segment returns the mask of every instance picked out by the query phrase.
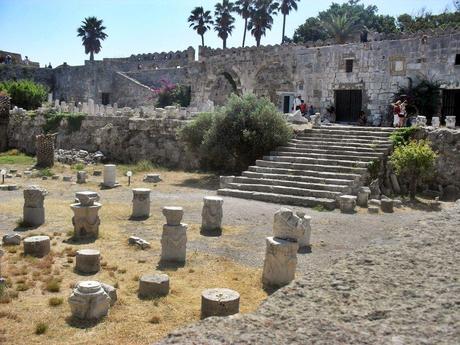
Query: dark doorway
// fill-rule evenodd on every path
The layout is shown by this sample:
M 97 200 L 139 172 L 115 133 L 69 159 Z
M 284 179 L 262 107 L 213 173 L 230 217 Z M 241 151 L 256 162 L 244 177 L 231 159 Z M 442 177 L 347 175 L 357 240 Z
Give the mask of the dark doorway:
M 283 111 L 285 114 L 290 112 L 290 96 L 284 96 L 283 99 Z
M 110 93 L 102 93 L 101 101 L 102 105 L 109 105 L 110 103 Z
M 336 90 L 335 93 L 336 122 L 357 122 L 359 116 L 362 109 L 362 90 Z
M 446 116 L 456 116 L 456 126 L 460 126 L 460 89 L 453 90 L 443 90 L 442 93 L 443 97 L 442 104 L 442 116 L 444 120 Z

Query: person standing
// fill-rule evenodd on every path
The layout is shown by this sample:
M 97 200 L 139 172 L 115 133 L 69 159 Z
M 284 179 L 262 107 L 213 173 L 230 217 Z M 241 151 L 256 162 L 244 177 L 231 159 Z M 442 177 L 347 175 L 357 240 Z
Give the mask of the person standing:
M 400 122 L 399 117 L 399 115 L 401 111 L 401 101 L 399 100 L 396 102 L 391 104 L 393 107 L 393 127 L 399 127 Z
M 297 112 L 295 111 L 300 110 L 301 100 L 301 95 L 299 95 L 294 99 L 293 108 L 293 112 Z
M 405 125 L 407 114 L 406 105 L 407 107 L 407 100 L 403 101 L 400 106 L 399 121 L 399 127 L 405 127 Z
M 300 109 L 299 109 L 301 112 L 302 116 L 305 116 L 307 112 L 307 105 L 304 100 L 301 100 Z

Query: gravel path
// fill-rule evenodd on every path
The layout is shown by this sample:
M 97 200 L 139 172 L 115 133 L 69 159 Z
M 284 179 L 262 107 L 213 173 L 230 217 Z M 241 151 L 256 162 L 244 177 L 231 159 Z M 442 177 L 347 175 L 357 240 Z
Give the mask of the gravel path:
M 255 313 L 225 318 L 211 318 L 173 333 L 159 344 L 311 344 L 458 344 L 460 337 L 460 236 L 460 200 L 454 206 L 439 213 L 432 213 L 409 225 L 391 229 L 386 235 L 370 244 L 333 261 L 329 267 L 316 266 L 289 285 L 270 296 Z M 344 233 L 335 231 L 335 235 L 348 235 L 346 219 L 334 214 L 328 214 L 330 218 L 342 221 Z M 357 223 L 365 226 L 366 221 L 364 216 L 362 221 L 354 222 L 353 230 L 359 231 Z

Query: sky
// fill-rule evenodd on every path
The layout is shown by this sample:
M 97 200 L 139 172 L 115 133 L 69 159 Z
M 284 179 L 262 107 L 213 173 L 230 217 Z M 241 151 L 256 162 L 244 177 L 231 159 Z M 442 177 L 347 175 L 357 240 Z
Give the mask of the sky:
M 100 59 L 107 57 L 127 57 L 132 54 L 184 50 L 191 46 L 197 49 L 201 39 L 189 26 L 186 20 L 195 6 L 202 6 L 207 10 L 213 10 L 217 0 L 0 0 L 0 49 L 21 54 L 42 65 L 50 62 L 54 67 L 66 62 L 71 65 L 82 65 L 89 56 L 84 54 L 81 38 L 76 36 L 76 31 L 85 17 L 95 16 L 102 20 L 109 38 L 102 42 L 102 51 L 94 57 Z M 416 14 L 423 8 L 438 14 L 448 7 L 452 9 L 452 0 L 361 0 L 365 5 L 374 4 L 379 8 L 379 13 L 396 16 L 402 13 Z M 304 22 L 306 18 L 317 15 L 319 11 L 326 10 L 333 1 L 329 0 L 301 0 L 297 11 L 287 17 L 286 34 L 291 38 L 296 28 Z M 282 28 L 282 16 L 278 15 L 271 31 L 262 40 L 262 44 L 280 44 Z M 242 19 L 237 16 L 234 32 L 227 42 L 228 48 L 241 46 L 244 26 Z M 205 34 L 205 45 L 216 48 L 222 47 L 222 42 L 213 30 Z M 255 39 L 249 34 L 246 45 L 255 45 Z M 342 3 L 346 0 L 336 0 L 333 2 Z

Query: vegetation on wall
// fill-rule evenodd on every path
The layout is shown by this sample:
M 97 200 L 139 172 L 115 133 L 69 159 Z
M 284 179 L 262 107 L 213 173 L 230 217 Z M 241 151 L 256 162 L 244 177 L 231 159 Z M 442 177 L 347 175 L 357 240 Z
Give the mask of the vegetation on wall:
M 26 80 L 12 81 L 8 81 L 0 82 L 0 91 L 6 92 L 11 98 L 11 105 L 29 110 L 38 108 L 46 100 L 47 96 L 47 88 L 41 84 L 34 82 L 30 80 Z
M 157 88 L 152 88 L 152 90 L 154 97 L 157 97 L 156 106 L 162 108 L 169 106 L 175 105 L 177 106 L 186 107 L 190 105 L 191 97 L 191 90 L 190 86 L 183 85 L 177 84 L 172 83 L 165 79 L 160 79 L 161 86 Z
M 62 120 L 67 120 L 67 129 L 69 133 L 74 132 L 80 130 L 82 122 L 87 114 L 81 113 L 60 112 L 55 110 L 51 110 L 51 111 L 45 114 L 45 118 L 46 122 L 43 126 L 44 133 L 51 133 L 56 131 L 59 127 Z
M 390 134 L 390 139 L 395 147 L 404 146 L 402 145 L 407 145 L 413 137 L 413 135 L 417 132 L 419 128 L 415 126 L 411 126 L 413 127 L 404 127 L 395 129 L 391 135 Z
M 401 176 L 409 182 L 409 191 L 410 197 L 413 201 L 416 195 L 417 187 L 421 181 L 430 177 L 434 170 L 435 162 L 437 155 L 430 146 L 430 142 L 425 140 L 414 140 L 405 145 L 397 146 L 390 158 L 391 164 L 398 176 Z
M 257 97 L 253 95 L 247 95 L 240 97 L 236 95 L 231 95 L 226 106 L 219 108 L 213 113 L 202 113 L 181 130 L 180 135 L 192 150 L 199 153 L 203 167 L 212 170 L 231 172 L 241 172 L 256 160 L 260 158 L 271 150 L 279 146 L 285 145 L 292 136 L 292 131 L 282 116 L 268 99 Z

